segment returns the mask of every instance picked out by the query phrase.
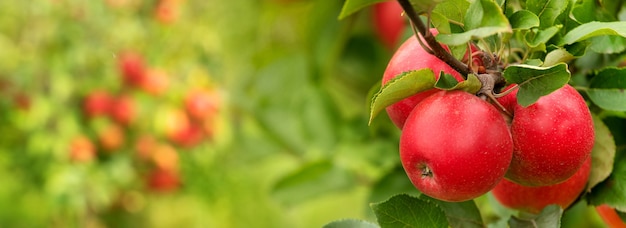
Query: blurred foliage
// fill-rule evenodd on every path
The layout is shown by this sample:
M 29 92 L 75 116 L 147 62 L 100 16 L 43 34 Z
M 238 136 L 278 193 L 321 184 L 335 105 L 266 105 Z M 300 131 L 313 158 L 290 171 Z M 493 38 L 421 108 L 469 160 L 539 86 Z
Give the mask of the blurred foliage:
M 40 0 L 36 1 L 0 1 L 0 181 L 0 225 L 9 227 L 319 227 L 329 221 L 346 217 L 368 219 L 367 207 L 370 189 L 384 174 L 398 165 L 396 144 L 399 133 L 387 119 L 379 118 L 368 128 L 366 96 L 372 85 L 377 84 L 390 54 L 372 34 L 367 14 L 341 21 L 337 21 L 342 1 L 262 0 L 204 1 L 182 0 Z M 132 97 L 138 105 L 138 117 L 135 123 L 123 127 L 124 146 L 108 152 L 98 142 L 94 161 L 80 162 L 71 157 L 71 140 L 81 134 L 97 142 L 101 130 L 113 122 L 106 118 L 89 118 L 84 115 L 83 101 L 91 92 L 103 91 Z M 168 142 L 163 130 L 169 111 L 182 107 L 187 92 L 199 87 L 216 89 L 222 98 L 216 131 L 212 137 L 193 148 Z M 154 191 L 146 180 L 153 163 L 142 161 L 133 145 L 144 134 L 152 134 L 161 143 L 174 145 L 179 163 L 181 187 L 168 191 Z M 118 65 L 125 51 L 141 53 L 147 66 L 167 72 L 169 84 L 166 92 L 156 96 L 141 90 L 131 89 L 124 81 Z

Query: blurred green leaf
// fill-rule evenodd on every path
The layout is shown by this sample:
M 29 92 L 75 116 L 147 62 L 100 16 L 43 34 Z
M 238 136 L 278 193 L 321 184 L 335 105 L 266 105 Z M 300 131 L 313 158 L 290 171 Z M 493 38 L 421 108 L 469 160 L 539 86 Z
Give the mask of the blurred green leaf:
M 384 109 L 388 106 L 401 100 L 409 97 L 417 93 L 433 88 L 435 81 L 435 77 L 433 71 L 430 69 L 423 69 L 421 70 L 405 72 L 388 81 L 374 97 L 371 104 L 370 111 L 370 116 L 369 123 Z
M 593 51 L 600 53 L 604 53 L 608 54 L 617 53 L 623 52 L 626 48 L 626 38 L 618 36 L 600 36 L 596 37 L 589 38 L 591 44 L 590 47 Z
M 412 195 L 417 197 L 421 194 L 415 187 L 408 178 L 402 166 L 400 165 L 386 174 L 376 182 L 372 188 L 370 195 L 367 202 L 380 202 L 385 200 L 392 196 L 400 194 L 405 194 Z
M 563 213 L 563 209 L 557 205 L 549 205 L 542 210 L 539 214 L 535 216 L 531 216 L 523 218 L 513 217 L 509 220 L 509 224 L 511 228 L 541 227 L 544 228 L 559 228 L 561 224 L 561 217 Z
M 596 206 L 606 204 L 617 209 L 621 211 L 626 211 L 626 156 L 616 156 L 616 158 L 613 166 L 613 170 L 610 176 L 602 182 L 597 185 L 593 188 L 588 196 L 589 203 Z
M 330 223 L 323 226 L 323 228 L 378 228 L 379 226 L 375 224 L 366 221 L 353 219 L 344 219 L 336 221 Z
M 387 0 L 346 0 L 344 4 L 340 14 L 338 18 L 341 20 L 353 14 L 366 7 L 374 4 L 379 2 L 383 2 Z
M 539 67 L 527 65 L 511 65 L 504 70 L 503 75 L 508 83 L 517 83 L 520 87 L 517 95 L 518 103 L 523 106 L 526 107 L 534 103 L 542 96 L 547 95 L 560 88 L 568 82 L 570 77 L 570 74 L 565 63 L 560 63 L 556 65 L 548 67 Z
M 585 40 L 593 37 L 611 35 L 617 36 L 626 37 L 626 22 L 621 21 L 607 22 L 597 22 L 593 22 L 585 23 L 569 31 L 561 40 L 560 45 L 571 44 Z
M 626 69 L 607 68 L 597 73 L 590 82 L 590 86 L 586 91 L 590 98 L 595 104 L 604 109 L 616 111 L 626 111 Z
M 448 227 L 445 212 L 434 203 L 407 195 L 402 194 L 391 197 L 389 200 L 379 203 L 370 204 L 375 213 L 379 224 L 382 228 L 411 227 L 419 228 L 420 227 L 428 227 L 435 228 L 439 227 L 443 228 Z
M 592 166 L 587 186 L 587 190 L 590 190 L 599 183 L 606 179 L 611 173 L 613 169 L 613 166 L 616 149 L 615 143 L 613 136 L 608 128 L 601 119 L 594 115 L 593 114 L 594 128 L 595 132 L 594 145 L 591 153 L 592 159 Z
M 473 39 L 485 38 L 498 33 L 511 33 L 512 31 L 511 27 L 506 17 L 499 6 L 493 0 L 477 0 L 471 3 L 464 19 L 465 25 L 465 32 L 453 34 L 438 34 L 436 38 L 440 42 L 446 44 L 455 46 L 458 45 L 462 45 Z

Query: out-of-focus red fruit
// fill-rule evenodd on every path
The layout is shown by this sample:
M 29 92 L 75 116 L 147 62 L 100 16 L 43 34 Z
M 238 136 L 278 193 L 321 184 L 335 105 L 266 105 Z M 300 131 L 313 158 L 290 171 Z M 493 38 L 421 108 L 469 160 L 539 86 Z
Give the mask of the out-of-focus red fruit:
M 171 139 L 175 137 L 179 132 L 183 131 L 188 128 L 191 124 L 188 116 L 183 110 L 179 109 L 171 109 L 166 112 L 162 117 L 162 122 L 166 136 Z
M 31 100 L 29 96 L 26 93 L 22 92 L 17 92 L 19 93 L 15 94 L 14 99 L 15 104 L 19 110 L 27 111 L 30 109 L 31 105 Z
M 125 135 L 123 129 L 119 125 L 113 124 L 103 129 L 98 135 L 99 142 L 103 149 L 110 152 L 120 149 L 124 145 Z
M 92 141 L 88 137 L 84 135 L 79 135 L 71 140 L 70 145 L 70 160 L 77 162 L 87 162 L 93 160 L 96 154 L 96 150 L 94 145 Z
M 216 91 L 196 90 L 189 93 L 186 97 L 185 101 L 186 109 L 190 116 L 199 120 L 210 118 L 216 115 L 219 108 L 219 97 Z
M 93 117 L 106 115 L 109 113 L 113 100 L 113 99 L 109 93 L 101 90 L 97 90 L 92 92 L 85 97 L 83 101 L 83 110 L 85 114 L 89 117 Z
M 394 49 L 399 42 L 406 25 L 405 19 L 402 15 L 403 10 L 399 3 L 395 1 L 388 1 L 375 4 L 373 8 L 373 14 L 374 26 L 376 33 L 381 40 L 390 50 Z
M 609 228 L 626 228 L 626 222 L 623 221 L 617 213 L 614 208 L 612 208 L 605 204 L 596 207 L 596 210 L 599 215 L 605 223 Z
M 180 1 L 178 0 L 160 0 L 157 5 L 155 9 L 155 16 L 158 21 L 165 24 L 169 24 L 173 23 L 179 18 L 180 12 Z
M 118 62 L 120 71 L 121 71 L 124 81 L 127 85 L 135 87 L 139 87 L 143 82 L 146 74 L 146 70 L 144 62 L 143 57 L 137 53 L 128 51 L 130 52 L 121 53 Z
M 158 169 L 165 170 L 178 170 L 178 166 L 179 160 L 178 153 L 175 148 L 168 144 L 160 144 L 155 148 L 154 152 L 151 157 L 155 165 Z
M 176 171 L 172 170 L 155 169 L 148 175 L 147 180 L 148 187 L 152 190 L 158 192 L 170 192 L 175 190 L 180 187 L 181 181 L 179 175 Z
M 158 145 L 158 143 L 156 139 L 151 135 L 146 135 L 143 135 L 138 138 L 135 144 L 135 150 L 140 159 L 147 160 L 152 156 Z
M 192 147 L 197 145 L 202 141 L 204 137 L 203 130 L 200 126 L 196 125 L 190 125 L 189 127 L 178 132 L 171 138 L 172 141 L 181 146 L 186 147 Z
M 169 85 L 169 78 L 168 74 L 164 70 L 158 69 L 151 69 L 147 71 L 147 72 L 141 87 L 145 91 L 151 94 L 155 95 L 159 95 L 166 91 Z
M 123 125 L 127 125 L 133 122 L 136 117 L 137 112 L 135 103 L 134 99 L 130 96 L 123 95 L 116 98 L 113 103 L 111 107 L 111 117 L 118 123 Z

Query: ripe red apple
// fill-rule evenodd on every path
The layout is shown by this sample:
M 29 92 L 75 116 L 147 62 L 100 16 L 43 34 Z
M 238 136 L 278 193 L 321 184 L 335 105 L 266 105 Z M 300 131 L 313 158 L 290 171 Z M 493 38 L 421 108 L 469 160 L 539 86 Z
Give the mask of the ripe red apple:
M 406 71 L 417 70 L 428 68 L 432 69 L 435 74 L 435 77 L 438 78 L 441 71 L 453 75 L 458 81 L 462 80 L 462 76 L 446 63 L 435 56 L 428 53 L 424 50 L 415 36 L 413 36 L 403 43 L 392 57 L 383 75 L 382 83 L 385 84 L 396 76 Z M 416 105 L 424 99 L 440 90 L 436 89 L 431 89 L 414 95 L 387 107 L 386 110 L 389 117 L 396 126 L 401 129 L 410 113 Z M 431 32 L 436 33 L 436 30 L 431 29 Z
M 141 85 L 142 89 L 147 92 L 154 95 L 159 95 L 167 91 L 169 84 L 169 78 L 168 74 L 164 70 L 158 69 L 149 69 L 146 73 L 145 77 Z
M 133 122 L 136 117 L 137 113 L 136 106 L 134 99 L 130 96 L 126 95 L 123 95 L 116 98 L 111 106 L 110 116 L 118 123 L 123 125 L 127 125 Z
M 171 139 L 173 142 L 181 146 L 186 147 L 192 147 L 197 145 L 198 144 L 203 140 L 204 136 L 203 129 L 201 126 L 193 124 L 194 125 L 189 125 L 187 128 L 181 129 L 172 136 Z
M 402 14 L 403 10 L 399 3 L 395 1 L 387 1 L 385 2 L 378 3 L 373 6 L 373 20 L 375 32 L 388 49 L 393 50 L 400 41 L 403 32 L 407 24 L 405 19 Z
M 141 86 L 144 80 L 146 72 L 146 69 L 143 58 L 139 53 L 128 51 L 123 53 L 119 55 L 118 63 L 120 71 L 122 74 L 124 82 L 128 85 L 132 87 L 136 87 Z
M 415 107 L 409 116 L 403 129 L 400 141 L 400 155 L 403 166 L 413 185 L 423 193 L 434 198 L 446 201 L 464 201 L 472 199 L 490 191 L 504 176 L 511 160 L 513 145 L 505 120 L 494 106 L 469 93 L 461 91 L 440 91 L 425 99 Z
M 179 160 L 178 153 L 174 147 L 168 144 L 159 144 L 152 153 L 151 158 L 154 164 L 158 169 L 165 170 L 178 170 L 178 166 Z
M 626 222 L 623 221 L 614 209 L 607 205 L 601 205 L 596 207 L 597 212 L 604 222 L 609 228 L 626 228 Z
M 492 190 L 493 196 L 503 205 L 510 208 L 537 214 L 545 207 L 551 204 L 557 204 L 565 209 L 574 202 L 584 189 L 586 185 L 590 172 L 591 166 L 591 159 L 590 156 L 575 174 L 565 181 L 554 185 L 534 187 L 520 185 L 505 179 L 504 179 Z
M 88 117 L 92 117 L 106 115 L 109 113 L 111 105 L 113 99 L 109 93 L 105 91 L 99 90 L 95 90 L 97 91 L 93 91 L 86 96 L 83 101 L 83 111 Z
M 94 145 L 92 141 L 88 137 L 84 135 L 79 135 L 71 140 L 70 145 L 70 160 L 78 162 L 87 162 L 93 160 L 96 154 L 96 150 Z
M 219 108 L 219 100 L 218 95 L 215 91 L 201 90 L 197 90 L 189 92 L 185 99 L 185 105 L 187 113 L 194 119 L 201 120 L 215 116 Z
M 135 143 L 135 144 L 134 148 L 138 157 L 143 160 L 149 160 L 154 152 L 158 145 L 158 143 L 157 139 L 153 136 L 148 134 L 143 134 L 145 135 L 140 136 Z
M 179 18 L 180 10 L 180 4 L 179 0 L 160 0 L 157 4 L 157 5 L 155 9 L 155 16 L 158 21 L 164 24 L 170 24 L 174 22 Z
M 111 152 L 115 151 L 119 149 L 123 146 L 125 139 L 125 134 L 123 130 L 120 126 L 115 124 L 112 124 L 105 127 L 99 132 L 98 136 L 99 142 L 103 149 L 107 151 Z
M 172 170 L 160 169 L 154 169 L 147 177 L 147 184 L 150 189 L 157 192 L 172 192 L 180 187 L 181 181 L 179 175 L 176 171 Z
M 514 115 L 511 125 L 511 133 L 515 147 L 512 161 L 505 178 L 517 183 L 528 186 L 544 186 L 556 184 L 564 181 L 573 175 L 581 166 L 589 156 L 594 143 L 594 134 L 593 123 L 590 112 L 584 100 L 576 90 L 568 84 L 546 96 L 540 98 L 536 103 L 525 108 L 517 104 L 516 96 L 517 90 L 498 100 Z

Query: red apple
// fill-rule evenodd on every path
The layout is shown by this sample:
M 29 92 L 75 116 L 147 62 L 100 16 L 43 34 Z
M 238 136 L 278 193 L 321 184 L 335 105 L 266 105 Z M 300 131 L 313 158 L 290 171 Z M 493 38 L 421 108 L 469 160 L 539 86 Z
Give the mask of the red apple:
M 407 24 L 406 20 L 402 14 L 403 10 L 399 3 L 395 1 L 387 1 L 385 2 L 378 3 L 373 6 L 373 18 L 374 28 L 376 33 L 383 43 L 391 50 L 395 48 L 400 41 L 403 32 Z
M 151 158 L 154 152 L 158 145 L 158 141 L 157 140 L 154 136 L 147 134 L 140 136 L 137 140 L 134 148 L 137 154 L 137 155 L 140 159 L 147 160 Z
M 185 100 L 185 104 L 187 112 L 191 117 L 198 120 L 202 120 L 208 118 L 212 118 L 216 114 L 219 107 L 219 100 L 218 95 L 215 91 L 201 90 L 196 90 L 191 92 L 186 96 Z
M 568 84 L 546 96 L 540 98 L 536 103 L 525 108 L 516 103 L 517 90 L 498 100 L 514 115 L 511 125 L 511 133 L 515 147 L 512 161 L 505 178 L 522 185 L 531 186 L 542 186 L 553 185 L 564 181 L 573 175 L 581 166 L 589 156 L 594 143 L 594 134 L 593 123 L 590 112 L 584 100 L 576 90 Z
M 203 140 L 204 136 L 203 129 L 201 126 L 195 125 L 189 125 L 186 129 L 182 129 L 174 134 L 171 138 L 172 141 L 177 144 L 184 147 L 192 147 L 197 145 Z
M 175 148 L 168 144 L 159 144 L 152 153 L 151 158 L 157 168 L 163 170 L 178 170 L 178 166 L 179 160 L 178 153 Z
M 591 166 L 591 158 L 588 158 L 586 161 L 575 174 L 565 181 L 554 185 L 534 187 L 520 185 L 505 179 L 504 179 L 491 191 L 496 199 L 503 205 L 510 208 L 537 214 L 545 207 L 552 204 L 556 204 L 565 209 L 574 202 L 584 189 L 586 185 L 590 172 Z
M 92 141 L 87 136 L 83 135 L 79 135 L 71 140 L 70 145 L 70 159 L 77 162 L 87 162 L 93 160 L 96 154 L 96 150 L 94 145 Z
M 461 91 L 440 91 L 425 99 L 415 107 L 409 116 L 403 129 L 400 141 L 400 155 L 403 166 L 413 185 L 423 193 L 434 198 L 446 201 L 464 201 L 472 199 L 488 192 L 502 180 L 511 160 L 513 145 L 505 120 L 494 106 L 469 93 Z
M 453 75 L 458 81 L 462 80 L 461 75 L 443 61 L 425 51 L 417 40 L 415 36 L 413 36 L 402 44 L 391 59 L 383 75 L 382 81 L 383 85 L 398 75 L 406 71 L 417 70 L 428 68 L 432 69 L 435 74 L 435 77 L 438 78 L 441 71 Z M 438 89 L 432 89 L 414 95 L 387 107 L 386 110 L 391 120 L 398 128 L 402 129 L 406 119 L 415 106 L 425 98 L 439 91 Z M 432 29 L 431 32 L 436 33 L 436 30 Z
M 146 75 L 141 85 L 142 89 L 147 92 L 154 95 L 159 95 L 167 91 L 169 84 L 169 78 L 168 74 L 164 70 L 158 69 L 151 69 L 146 72 Z
M 155 9 L 155 16 L 158 21 L 165 24 L 170 24 L 174 22 L 179 18 L 180 10 L 180 4 L 179 0 L 160 0 L 157 4 L 156 8 Z
M 609 228 L 626 228 L 626 222 L 623 221 L 614 209 L 607 205 L 601 205 L 596 207 L 596 210 L 599 215 L 605 223 Z
M 113 99 L 109 93 L 105 91 L 97 90 L 90 93 L 84 98 L 83 103 L 83 111 L 88 117 L 92 117 L 106 115 L 110 112 L 111 104 Z
M 176 171 L 172 170 L 159 169 L 155 169 L 148 175 L 147 180 L 147 184 L 150 189 L 154 191 L 161 192 L 172 192 L 180 187 L 181 181 L 179 175 Z
M 107 126 L 100 131 L 98 135 L 99 142 L 103 149 L 107 151 L 111 152 L 115 151 L 119 149 L 123 146 L 125 139 L 125 134 L 123 130 L 120 126 L 115 124 L 110 124 L 112 125 Z
M 123 125 L 127 125 L 133 122 L 136 117 L 137 113 L 136 106 L 134 99 L 130 96 L 126 95 L 123 95 L 116 98 L 113 103 L 111 107 L 111 117 L 118 123 Z
M 128 51 L 121 54 L 118 60 L 119 68 L 122 74 L 125 84 L 134 87 L 139 87 L 143 83 L 146 73 L 146 69 L 143 58 L 139 53 Z

